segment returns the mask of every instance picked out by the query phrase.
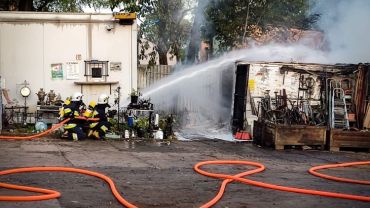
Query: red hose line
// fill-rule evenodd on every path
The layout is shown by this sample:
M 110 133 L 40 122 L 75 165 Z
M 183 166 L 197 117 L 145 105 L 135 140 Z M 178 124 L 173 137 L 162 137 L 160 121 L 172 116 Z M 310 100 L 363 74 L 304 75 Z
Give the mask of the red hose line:
M 34 135 L 24 136 L 8 136 L 0 135 L 0 140 L 29 140 L 38 138 L 46 135 L 59 128 L 64 124 L 70 120 L 70 118 L 68 118 L 57 124 L 51 128 L 45 131 Z
M 217 160 L 219 161 L 206 161 L 198 163 L 193 167 L 195 171 L 203 175 L 215 178 L 224 179 L 217 195 L 212 200 L 201 206 L 202 208 L 206 207 L 210 207 L 218 202 L 222 196 L 228 183 L 236 181 L 260 187 L 289 192 L 322 196 L 370 202 L 370 197 L 323 191 L 313 190 L 282 186 L 260 182 L 247 179 L 242 177 L 263 171 L 265 168 L 263 164 L 249 161 Z M 69 172 L 78 173 L 96 177 L 101 179 L 108 183 L 113 194 L 120 203 L 126 207 L 135 208 L 136 206 L 125 200 L 119 193 L 115 186 L 114 182 L 109 177 L 97 172 L 74 168 L 62 167 L 30 167 L 28 168 L 19 168 L 0 171 L 0 176 L 17 173 L 34 172 L 46 171 Z M 53 190 L 43 189 L 34 187 L 22 186 L 4 183 L 0 183 L 0 187 L 11 189 L 14 189 L 39 193 L 44 195 L 30 196 L 0 196 L 0 201 L 32 201 L 52 199 L 60 197 L 60 193 Z M 214 164 L 222 165 L 229 164 L 250 165 L 258 168 L 243 172 L 233 176 L 231 175 L 212 173 L 202 170 L 201 167 L 205 165 L 211 165 Z M 310 169 L 315 169 L 313 171 L 326 168 L 330 168 L 345 167 L 357 165 L 369 165 L 370 161 L 366 161 L 362 162 L 357 162 L 318 166 Z M 348 179 L 337 178 L 337 181 L 349 182 Z M 367 182 L 361 184 L 369 184 L 369 181 L 364 181 Z M 322 177 L 315 172 L 317 176 Z
M 201 174 L 209 177 L 221 179 L 225 179 L 222 184 L 217 195 L 211 200 L 207 203 L 201 206 L 203 208 L 210 207 L 218 202 L 221 198 L 225 190 L 227 184 L 233 181 L 238 181 L 243 183 L 265 188 L 282 191 L 289 192 L 304 194 L 317 195 L 321 196 L 339 198 L 353 200 L 361 201 L 370 202 L 370 196 L 362 196 L 331 192 L 320 191 L 316 190 L 304 189 L 299 188 L 282 186 L 260 182 L 240 177 L 244 176 L 249 175 L 260 172 L 264 170 L 264 166 L 260 163 L 245 161 L 238 161 L 220 160 L 217 161 L 208 161 L 197 163 L 194 167 L 195 171 Z M 253 170 L 244 172 L 233 176 L 224 174 L 211 173 L 200 169 L 201 166 L 208 165 L 212 164 L 232 164 L 249 165 L 259 167 Z M 366 161 L 362 162 L 358 162 L 337 164 L 332 164 L 330 168 L 339 167 L 345 167 L 357 165 L 370 165 L 370 161 Z M 337 177 L 337 181 L 341 181 L 341 179 Z M 324 166 L 328 169 L 329 167 Z
M 204 165 L 217 164 L 230 164 L 249 165 L 257 167 L 259 168 L 252 170 L 251 170 L 235 175 L 235 177 L 242 177 L 256 173 L 261 172 L 265 170 L 265 166 L 262 164 L 249 161 L 238 161 L 222 160 L 219 160 L 215 161 L 206 161 L 197 163 L 194 167 L 194 170 L 199 173 L 203 175 L 204 175 L 221 179 L 226 179 L 223 177 L 224 175 L 223 174 L 219 174 L 209 173 L 200 169 L 200 167 Z M 223 180 L 223 181 L 216 196 L 211 200 L 205 204 L 202 205 L 201 208 L 211 207 L 212 206 L 218 202 L 222 197 L 225 191 L 227 184 L 235 180 L 231 179 L 227 179 L 225 180 Z M 207 174 L 212 174 L 212 176 L 211 176 Z
M 120 194 L 116 188 L 114 183 L 112 179 L 100 173 L 92 171 L 82 169 L 63 167 L 31 167 L 27 168 L 21 168 L 5 170 L 0 172 L 0 175 L 5 175 L 17 173 L 34 172 L 49 171 L 56 172 L 70 172 L 83 174 L 96 177 L 101 179 L 105 181 L 109 185 L 112 192 L 116 199 L 123 205 L 130 208 L 136 208 L 136 206 L 130 203 L 123 198 Z M 43 193 L 46 195 L 30 196 L 0 196 L 0 201 L 36 201 L 41 200 L 54 199 L 60 197 L 60 193 L 56 191 L 52 190 L 38 188 L 34 187 L 20 186 L 14 185 L 12 184 L 0 183 L 0 187 L 11 189 L 15 189 L 39 193 Z
M 369 165 L 369 162 L 365 162 L 354 162 L 338 164 L 332 164 L 319 166 L 313 167 L 309 169 L 309 173 L 316 176 L 327 179 L 336 181 L 350 183 L 354 183 L 361 184 L 370 185 L 370 181 L 358 180 L 349 179 L 345 178 L 336 177 L 320 173 L 316 172 L 318 170 L 323 169 L 327 169 L 344 167 L 360 165 Z

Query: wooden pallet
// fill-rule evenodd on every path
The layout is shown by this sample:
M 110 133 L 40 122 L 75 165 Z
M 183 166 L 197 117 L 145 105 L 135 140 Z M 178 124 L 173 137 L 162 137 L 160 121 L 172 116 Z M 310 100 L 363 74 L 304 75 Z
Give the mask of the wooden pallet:
M 312 150 L 324 150 L 325 145 L 282 145 L 280 146 L 275 146 L 275 149 L 279 150 L 290 149 L 295 149 L 306 150 L 306 148 L 307 146 L 307 149 Z
M 332 129 L 330 132 L 330 151 L 340 151 L 341 148 L 359 148 L 370 149 L 370 132 L 350 131 L 345 131 L 337 129 Z
M 290 125 L 292 126 L 285 125 L 265 123 L 256 121 L 254 124 L 255 128 L 253 132 L 254 132 L 254 139 L 258 145 L 265 146 L 274 146 L 276 150 L 283 150 L 285 145 L 304 146 L 320 146 L 321 149 L 323 149 L 326 143 L 326 127 L 309 126 L 301 125 Z
M 348 151 L 353 152 L 369 152 L 370 154 L 370 148 L 366 148 L 354 147 L 338 147 L 340 148 L 335 148 L 330 151 L 335 152 L 344 152 Z

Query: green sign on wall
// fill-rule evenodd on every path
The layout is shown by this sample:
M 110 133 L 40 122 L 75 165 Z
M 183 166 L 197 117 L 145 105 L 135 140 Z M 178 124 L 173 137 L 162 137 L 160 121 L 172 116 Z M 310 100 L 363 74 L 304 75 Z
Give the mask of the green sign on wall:
M 63 72 L 62 63 L 57 63 L 59 64 L 51 64 L 51 75 L 52 79 L 63 79 Z

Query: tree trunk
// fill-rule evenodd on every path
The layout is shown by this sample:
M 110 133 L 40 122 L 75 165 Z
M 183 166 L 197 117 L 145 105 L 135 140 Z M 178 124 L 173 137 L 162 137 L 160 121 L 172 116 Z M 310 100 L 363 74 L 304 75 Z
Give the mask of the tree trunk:
M 191 30 L 190 40 L 187 52 L 186 59 L 186 64 L 193 64 L 195 60 L 197 52 L 199 51 L 200 37 L 198 30 L 197 18 L 196 16 Z
M 208 59 L 212 59 L 213 57 L 214 49 L 213 42 L 213 38 L 215 37 L 212 37 L 210 38 L 208 44 L 209 42 L 208 55 Z
M 197 7 L 195 16 L 191 31 L 189 44 L 186 56 L 186 64 L 193 64 L 195 60 L 199 61 L 198 53 L 201 42 L 201 33 L 200 31 L 202 23 L 204 23 L 204 13 L 203 15 L 204 9 L 208 3 L 208 1 L 200 0 L 198 2 L 198 7 Z
M 158 52 L 159 56 L 159 64 L 162 65 L 168 65 L 167 54 L 167 52 Z

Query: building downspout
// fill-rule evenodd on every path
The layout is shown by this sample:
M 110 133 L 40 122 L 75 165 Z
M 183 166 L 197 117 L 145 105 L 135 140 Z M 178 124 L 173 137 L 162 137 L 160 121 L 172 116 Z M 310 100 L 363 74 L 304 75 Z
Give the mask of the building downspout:
M 130 78 L 131 76 L 130 90 L 133 89 L 133 68 L 132 70 L 133 62 L 133 48 L 132 43 L 133 45 L 132 36 L 133 28 L 133 24 L 129 27 L 131 28 L 130 37 L 131 46 L 130 53 Z
M 87 56 L 87 60 L 91 60 L 92 58 L 92 25 L 91 20 L 92 22 L 92 17 L 90 13 L 89 18 L 90 16 L 90 22 L 88 24 L 88 46 L 87 48 L 88 52 Z

